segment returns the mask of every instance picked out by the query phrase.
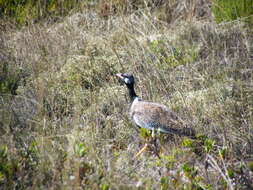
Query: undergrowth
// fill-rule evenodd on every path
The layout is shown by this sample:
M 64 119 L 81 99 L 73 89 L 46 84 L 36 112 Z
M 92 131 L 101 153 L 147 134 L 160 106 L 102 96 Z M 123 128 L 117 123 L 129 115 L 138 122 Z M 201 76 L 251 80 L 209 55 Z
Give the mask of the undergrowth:
M 0 114 L 0 187 L 4 189 L 104 189 L 252 189 L 253 171 L 253 154 L 252 112 L 253 102 L 252 73 L 253 33 L 242 21 L 219 24 L 209 20 L 198 20 L 199 14 L 193 9 L 191 19 L 189 12 L 175 22 L 167 23 L 157 17 L 157 12 L 148 7 L 119 16 L 111 14 L 105 18 L 98 13 L 90 11 L 75 13 L 56 23 L 44 23 L 32 24 L 19 30 L 10 29 L 9 33 L 1 33 L 1 41 L 1 63 Z M 158 135 L 159 157 L 154 154 L 152 147 L 138 158 L 133 158 L 150 135 L 147 131 L 140 131 L 131 122 L 128 115 L 129 103 L 125 87 L 120 84 L 114 75 L 120 72 L 132 72 L 136 79 L 136 91 L 143 99 L 163 103 L 177 113 L 188 125 L 196 130 L 198 136 L 195 140 L 174 136 Z
M 234 0 L 221 0 L 219 1 L 215 0 L 211 3 L 213 4 L 212 9 L 213 12 L 215 16 L 216 21 L 218 22 L 227 21 L 231 21 L 236 20 L 240 18 L 244 19 L 249 23 L 252 25 L 253 21 L 252 14 L 253 16 L 253 1 L 249 0 L 244 0 L 240 1 Z

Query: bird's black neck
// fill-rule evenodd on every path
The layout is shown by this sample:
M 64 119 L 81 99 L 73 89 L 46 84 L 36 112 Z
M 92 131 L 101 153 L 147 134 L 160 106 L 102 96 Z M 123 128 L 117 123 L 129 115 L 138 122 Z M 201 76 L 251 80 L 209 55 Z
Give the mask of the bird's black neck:
M 134 88 L 134 84 L 131 84 L 127 85 L 127 86 L 129 93 L 130 101 L 133 102 L 136 97 L 138 97 L 135 92 Z

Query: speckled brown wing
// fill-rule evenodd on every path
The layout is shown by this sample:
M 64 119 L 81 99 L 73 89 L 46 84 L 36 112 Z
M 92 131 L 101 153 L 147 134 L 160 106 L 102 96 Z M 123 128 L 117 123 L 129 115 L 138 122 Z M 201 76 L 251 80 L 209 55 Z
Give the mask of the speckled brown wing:
M 134 121 L 138 126 L 152 130 L 152 129 L 156 129 L 164 133 L 171 133 L 181 135 L 192 135 L 193 132 L 186 130 L 186 126 L 182 120 L 173 112 L 170 110 L 165 106 L 160 104 L 142 101 L 139 101 L 136 103 L 131 107 L 132 111 L 132 118 Z

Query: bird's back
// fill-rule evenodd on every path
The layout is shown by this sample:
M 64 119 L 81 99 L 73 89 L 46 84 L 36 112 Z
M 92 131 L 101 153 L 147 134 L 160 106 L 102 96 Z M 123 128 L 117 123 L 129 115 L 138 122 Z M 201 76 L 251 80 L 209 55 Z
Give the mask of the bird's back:
M 186 126 L 184 122 L 177 115 L 177 114 L 172 111 L 164 105 L 156 103 L 144 101 L 139 100 L 141 99 L 136 99 L 132 104 L 131 108 L 130 109 L 130 115 L 134 122 L 140 127 L 150 129 L 150 130 L 154 128 L 164 133 L 172 133 L 182 135 L 189 135 L 187 134 L 182 134 L 185 133 Z

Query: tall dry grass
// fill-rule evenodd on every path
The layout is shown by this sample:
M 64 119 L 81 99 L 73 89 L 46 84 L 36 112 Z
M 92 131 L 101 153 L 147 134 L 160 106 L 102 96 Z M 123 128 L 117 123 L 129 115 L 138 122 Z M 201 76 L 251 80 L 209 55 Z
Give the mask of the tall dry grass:
M 24 76 L 19 82 L 16 96 L 5 94 L 1 95 L 1 140 L 0 157 L 1 161 L 0 172 L 0 184 L 2 188 L 98 189 L 246 189 L 252 188 L 252 114 L 252 32 L 240 21 L 218 25 L 209 20 L 198 20 L 192 16 L 190 20 L 180 19 L 170 25 L 160 20 L 147 8 L 128 15 L 111 15 L 105 19 L 93 12 L 76 13 L 59 23 L 31 25 L 18 31 L 14 30 L 3 36 L 5 52 L 9 51 L 13 61 L 13 67 Z M 125 87 L 119 85 L 115 77 L 117 72 L 131 72 L 137 77 L 136 91 L 144 99 L 163 103 L 179 114 L 198 134 L 197 140 L 184 139 L 173 136 L 159 136 L 160 158 L 156 157 L 151 149 L 136 159 L 132 157 L 145 143 L 145 135 L 137 130 L 128 117 L 128 100 Z

